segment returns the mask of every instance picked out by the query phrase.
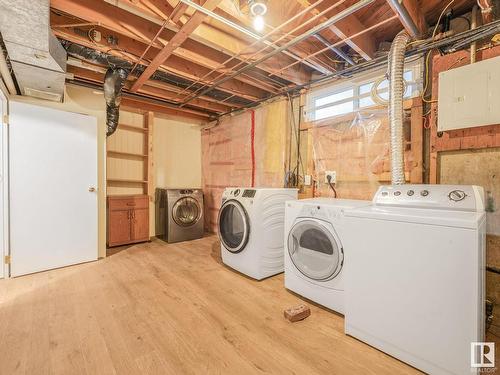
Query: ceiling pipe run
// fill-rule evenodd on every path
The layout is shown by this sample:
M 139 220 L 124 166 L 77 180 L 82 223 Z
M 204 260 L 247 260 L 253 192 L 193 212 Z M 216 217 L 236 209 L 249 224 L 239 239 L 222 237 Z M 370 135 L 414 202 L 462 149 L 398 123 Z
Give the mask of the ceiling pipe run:
M 474 30 L 469 30 L 449 36 L 438 40 L 428 39 L 412 49 L 407 50 L 405 54 L 406 58 L 423 54 L 434 49 L 443 49 L 445 53 L 451 53 L 467 47 L 474 41 L 480 40 L 491 36 L 500 33 L 500 21 L 495 21 L 489 24 L 480 26 Z M 280 93 L 251 103 L 243 107 L 229 111 L 220 115 L 219 118 L 227 115 L 231 115 L 237 112 L 241 112 L 248 108 L 251 108 L 280 96 L 290 94 L 296 93 L 303 89 L 317 85 L 324 84 L 334 79 L 344 77 L 351 77 L 356 74 L 387 66 L 387 56 L 382 56 L 372 60 L 357 64 L 338 71 L 327 76 L 315 79 L 310 82 L 289 88 Z
M 406 8 L 402 3 L 402 1 L 398 0 L 387 0 L 393 7 L 396 11 L 404 27 L 409 31 L 411 36 L 415 38 L 419 36 L 420 33 L 417 26 L 411 17 Z
M 190 0 L 179 0 L 183 3 L 190 6 L 203 13 L 246 35 L 252 38 L 257 40 L 261 40 L 263 44 L 275 49 L 280 48 L 271 42 L 266 40 L 260 35 L 242 26 L 237 24 L 214 12 L 209 10 L 198 4 Z M 303 63 L 311 68 L 325 74 L 331 73 L 328 70 L 315 64 L 308 61 L 304 61 Z M 284 54 L 296 60 L 301 58 L 300 57 L 288 51 L 284 51 Z
M 337 55 L 344 60 L 350 65 L 355 65 L 355 64 L 354 60 L 340 49 L 336 47 L 332 46 L 330 42 L 319 34 L 316 34 L 313 36 L 326 46 Z
M 214 82 L 212 85 L 193 96 L 183 102 L 183 106 L 190 101 L 211 91 L 223 83 L 257 66 L 263 62 L 297 44 L 318 33 L 339 21 L 345 18 L 375 1 L 376 0 L 361 0 L 333 16 L 324 22 L 309 30 L 305 33 L 294 38 L 287 43 L 274 50 L 252 63 L 247 65 L 235 72 L 225 77 Z M 180 0 L 185 2 L 190 0 Z

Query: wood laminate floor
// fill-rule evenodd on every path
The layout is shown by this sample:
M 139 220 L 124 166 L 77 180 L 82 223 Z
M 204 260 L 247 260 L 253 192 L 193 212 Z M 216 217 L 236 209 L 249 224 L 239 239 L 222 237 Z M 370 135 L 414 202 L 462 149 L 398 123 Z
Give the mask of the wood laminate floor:
M 172 245 L 158 241 L 134 246 L 100 261 L 7 280 L 0 280 L 0 374 L 237 374 L 417 374 L 416 370 L 344 334 L 343 329 L 344 320 L 341 316 L 309 303 L 313 314 L 306 320 L 291 324 L 282 317 L 284 309 L 304 301 L 283 288 L 283 275 L 258 282 L 234 272 L 220 263 L 216 237 L 208 237 L 201 240 Z

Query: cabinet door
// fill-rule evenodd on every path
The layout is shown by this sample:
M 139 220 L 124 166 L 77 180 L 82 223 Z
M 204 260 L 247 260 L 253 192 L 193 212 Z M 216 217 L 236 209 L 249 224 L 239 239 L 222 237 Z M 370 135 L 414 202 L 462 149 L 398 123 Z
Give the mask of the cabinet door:
M 149 209 L 136 209 L 132 211 L 132 240 L 136 241 L 139 240 L 149 240 Z
M 131 211 L 125 210 L 121 210 L 119 211 L 110 211 L 108 219 L 109 221 L 109 226 L 108 241 L 109 245 L 124 243 L 131 240 L 131 225 L 129 216 Z

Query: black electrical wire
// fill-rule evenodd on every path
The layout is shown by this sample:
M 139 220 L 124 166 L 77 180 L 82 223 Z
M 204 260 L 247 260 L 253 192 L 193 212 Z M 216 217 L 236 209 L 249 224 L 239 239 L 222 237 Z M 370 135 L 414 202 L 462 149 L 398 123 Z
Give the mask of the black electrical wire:
M 334 194 L 334 198 L 337 198 L 338 197 L 337 192 L 334 186 L 334 184 L 332 184 L 331 180 L 331 176 L 329 175 L 328 174 L 327 179 L 328 184 L 332 190 Z
M 488 266 L 486 266 L 486 271 L 498 274 L 500 274 L 500 269 L 496 267 Z

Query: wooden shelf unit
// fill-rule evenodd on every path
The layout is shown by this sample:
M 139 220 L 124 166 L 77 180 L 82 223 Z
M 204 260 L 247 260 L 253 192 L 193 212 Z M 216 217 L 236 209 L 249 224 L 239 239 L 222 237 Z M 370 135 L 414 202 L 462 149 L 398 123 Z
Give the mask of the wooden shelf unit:
M 119 146 L 127 146 L 126 142 L 107 149 L 107 159 L 121 159 L 123 164 L 130 160 L 131 166 L 137 168 L 137 163 L 142 161 L 143 165 L 142 170 L 142 176 L 138 176 L 133 178 L 120 176 L 121 169 L 110 173 L 114 176 L 107 176 L 107 186 L 112 187 L 131 188 L 136 187 L 136 192 L 139 184 L 142 188 L 142 194 L 148 195 L 151 201 L 154 193 L 153 188 L 152 161 L 153 133 L 154 112 L 145 112 L 143 115 L 143 124 L 139 126 L 121 123 L 118 126 L 118 130 L 142 134 L 142 150 L 137 153 L 137 143 L 134 153 Z M 138 135 L 135 134 L 136 140 Z
M 132 157 L 143 158 L 147 157 L 147 154 L 143 154 L 126 152 L 112 150 L 108 150 L 107 153 L 108 157 L 123 158 L 128 159 L 126 158 Z

